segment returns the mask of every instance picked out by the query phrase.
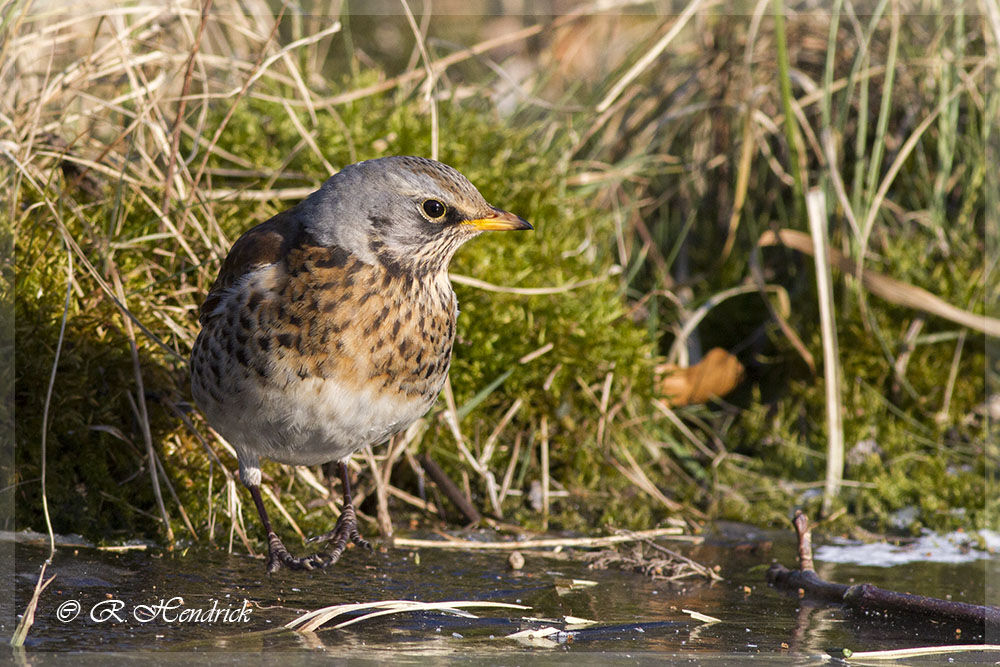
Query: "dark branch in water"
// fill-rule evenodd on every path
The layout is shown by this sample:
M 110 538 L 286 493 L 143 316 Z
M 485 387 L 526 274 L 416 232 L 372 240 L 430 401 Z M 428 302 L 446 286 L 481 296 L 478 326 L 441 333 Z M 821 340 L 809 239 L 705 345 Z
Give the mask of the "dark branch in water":
M 448 497 L 462 513 L 470 524 L 478 523 L 481 519 L 480 513 L 468 500 L 459 488 L 448 476 L 426 453 L 419 458 L 420 465 L 444 495 Z
M 799 510 L 794 521 L 799 540 L 800 570 L 790 570 L 778 563 L 773 563 L 767 573 L 767 581 L 778 589 L 796 591 L 802 596 L 834 603 L 840 603 L 854 610 L 889 616 L 904 616 L 917 620 L 965 625 L 992 632 L 1000 629 L 1000 607 L 970 604 L 899 592 L 883 589 L 867 583 L 849 586 L 825 581 L 817 575 L 813 568 L 811 538 L 807 517 Z

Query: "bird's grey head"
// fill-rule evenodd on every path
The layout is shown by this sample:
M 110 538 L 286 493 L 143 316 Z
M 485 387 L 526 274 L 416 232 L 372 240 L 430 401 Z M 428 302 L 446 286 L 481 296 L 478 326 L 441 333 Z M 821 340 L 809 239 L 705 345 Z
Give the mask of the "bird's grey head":
M 430 159 L 408 156 L 395 156 L 361 162 L 346 167 L 325 182 L 322 187 L 302 204 L 307 229 L 321 245 L 339 245 L 368 262 L 380 261 L 393 269 L 424 273 L 444 270 L 458 246 L 485 230 L 531 229 L 531 225 L 519 217 L 490 205 L 468 179 L 452 167 Z

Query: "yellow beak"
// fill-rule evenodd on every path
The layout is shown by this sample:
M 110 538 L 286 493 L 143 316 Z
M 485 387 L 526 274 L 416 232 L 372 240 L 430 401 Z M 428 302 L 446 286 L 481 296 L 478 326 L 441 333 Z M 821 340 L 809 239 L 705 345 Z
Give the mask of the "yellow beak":
M 480 230 L 489 231 L 528 230 L 533 229 L 532 225 L 522 218 L 514 214 L 504 211 L 495 208 L 493 213 L 485 217 L 477 219 L 464 221 L 464 224 L 469 224 Z

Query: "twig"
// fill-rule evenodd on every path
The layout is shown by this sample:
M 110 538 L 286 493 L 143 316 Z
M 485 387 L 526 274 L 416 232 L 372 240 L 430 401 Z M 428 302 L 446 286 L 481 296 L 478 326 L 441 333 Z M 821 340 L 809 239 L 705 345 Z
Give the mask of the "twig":
M 911 619 L 935 623 L 946 622 L 983 628 L 988 632 L 1000 631 L 1000 607 L 969 604 L 888 590 L 866 583 L 850 586 L 822 580 L 813 569 L 811 538 L 807 517 L 800 510 L 796 515 L 794 523 L 798 537 L 798 547 L 800 562 L 800 570 L 789 570 L 779 563 L 773 563 L 766 575 L 769 583 L 779 589 L 797 591 L 799 595 L 841 604 L 869 615 L 904 616 Z
M 455 505 L 462 513 L 470 524 L 478 523 L 482 517 L 476 508 L 469 503 L 462 491 L 426 453 L 420 456 L 419 463 L 428 476 L 432 479 L 437 486 Z
M 429 540 L 409 538 L 396 538 L 395 546 L 401 548 L 435 548 L 469 550 L 500 550 L 531 549 L 547 549 L 565 547 L 593 548 L 654 538 L 681 541 L 697 544 L 703 542 L 704 537 L 698 536 L 682 535 L 679 528 L 668 527 L 599 537 L 562 538 L 501 542 L 486 542 L 456 539 L 447 541 Z
M 803 571 L 815 571 L 812 555 L 811 538 L 811 530 L 808 523 L 808 519 L 804 512 L 797 509 L 793 523 L 798 537 L 798 549 L 800 568 Z
M 643 542 L 655 550 L 670 556 L 671 558 L 682 561 L 703 576 L 713 581 L 721 581 L 725 579 L 714 570 L 674 551 L 661 546 L 646 538 Z

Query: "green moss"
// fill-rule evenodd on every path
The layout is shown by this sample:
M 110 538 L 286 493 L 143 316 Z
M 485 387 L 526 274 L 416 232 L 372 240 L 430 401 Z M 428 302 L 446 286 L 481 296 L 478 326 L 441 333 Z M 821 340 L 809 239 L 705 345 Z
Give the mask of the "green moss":
M 627 389 L 647 397 L 651 389 L 652 344 L 646 333 L 627 319 L 614 277 L 555 295 L 523 296 L 457 286 L 461 312 L 451 377 L 457 403 L 462 406 L 503 374 L 508 377 L 462 420 L 463 432 L 484 438 L 516 397 L 525 404 L 501 438 L 493 466 L 500 478 L 516 435 L 534 433 L 542 415 L 561 415 L 551 421 L 551 475 L 573 489 L 607 489 L 623 486 L 601 466 L 594 436 L 600 410 L 580 393 L 578 383 L 597 385 L 614 372 L 616 395 Z M 134 384 L 131 358 L 118 311 L 77 268 L 76 280 L 85 287 L 87 306 L 73 299 L 53 403 L 48 448 L 50 501 L 59 531 L 80 532 L 99 539 L 157 532 L 144 443 L 125 394 Z M 441 104 L 442 160 L 459 168 L 496 204 L 530 218 L 536 229 L 526 234 L 486 235 L 460 250 L 451 270 L 506 287 L 555 287 L 608 274 L 613 259 L 606 250 L 578 252 L 581 243 L 610 237 L 614 226 L 611 215 L 566 192 L 565 172 L 556 161 L 569 139 L 557 136 L 546 151 L 536 150 L 544 127 L 528 125 L 514 130 L 481 104 Z M 109 252 L 101 231 L 120 215 L 120 240 L 157 232 L 158 221 L 139 200 L 127 194 L 116 210 L 100 203 L 84 221 L 68 215 L 63 222 L 91 256 L 115 262 L 125 281 L 127 300 L 135 315 L 181 355 L 166 355 L 141 334 L 142 365 L 158 451 L 184 507 L 200 534 L 207 524 L 209 473 L 217 511 L 224 506 L 224 477 L 194 438 L 179 424 L 165 404 L 188 399 L 185 357 L 189 347 L 153 315 L 153 305 L 174 304 L 182 313 L 179 323 L 195 332 L 194 312 L 204 289 L 177 290 L 196 271 L 181 254 L 153 262 L 143 249 Z M 65 285 L 65 257 L 52 221 L 45 221 L 19 237 L 17 265 L 29 267 L 18 286 L 18 413 L 19 524 L 39 526 L 38 447 L 43 390 L 55 347 Z M 391 154 L 427 154 L 427 126 L 418 101 L 388 94 L 338 108 L 339 118 L 321 114 L 315 139 L 333 165 Z M 294 176 L 277 180 L 277 186 L 319 183 L 328 176 L 318 156 L 307 148 L 290 154 L 300 135 L 282 105 L 248 98 L 235 112 L 221 137 L 220 147 L 265 170 L 280 168 Z M 215 217 L 231 240 L 284 206 L 226 203 L 214 206 Z M 433 418 L 423 445 L 457 477 L 466 465 L 456 457 L 453 436 Z M 306 503 L 316 492 L 272 464 L 264 470 Z M 329 523 L 329 512 L 321 506 L 295 516 L 305 530 Z M 539 477 L 537 441 L 532 452 L 524 449 L 524 483 Z M 518 359 L 550 342 L 554 349 L 529 364 Z M 200 256 L 211 256 L 196 237 L 187 240 Z M 581 524 L 571 511 L 561 520 L 569 527 Z M 186 532 L 175 511 L 171 511 L 177 535 Z M 560 366 L 548 390 L 541 387 L 556 366 Z M 518 511 L 521 500 L 513 496 L 507 510 Z M 473 476 L 474 490 L 482 494 L 481 480 Z M 214 275 L 214 262 L 207 262 L 205 275 Z M 214 186 L 225 187 L 225 179 L 214 178 Z M 234 470 L 234 462 L 223 454 L 223 462 Z M 619 502 L 613 514 L 627 514 Z

